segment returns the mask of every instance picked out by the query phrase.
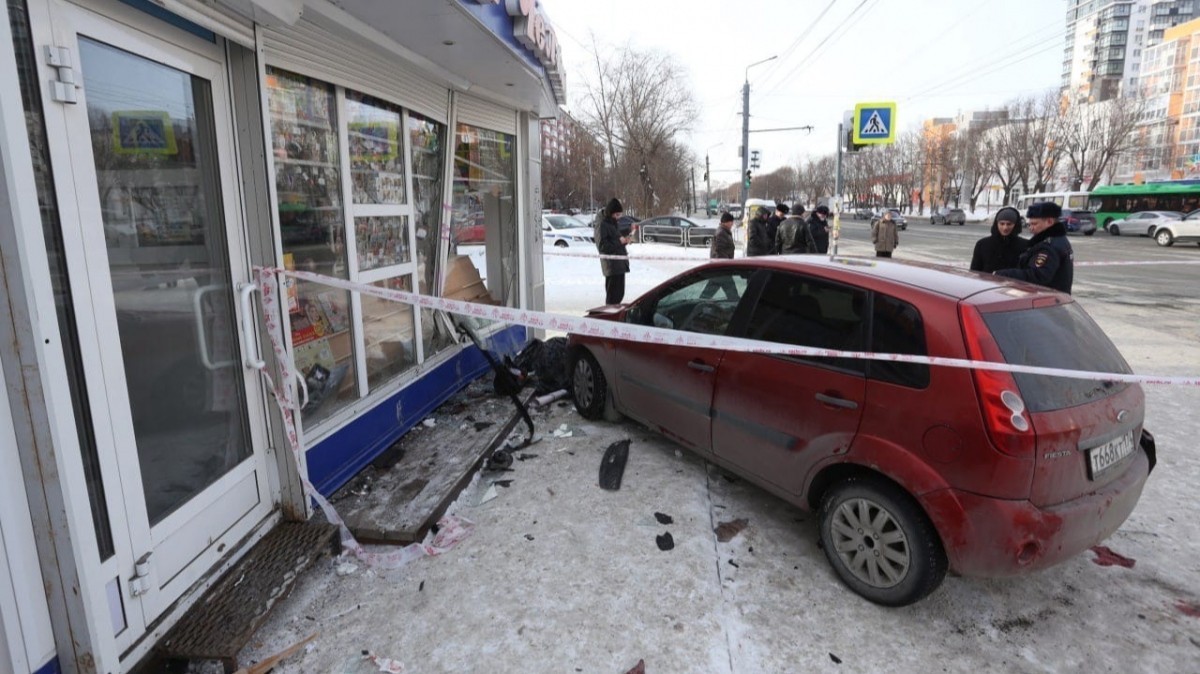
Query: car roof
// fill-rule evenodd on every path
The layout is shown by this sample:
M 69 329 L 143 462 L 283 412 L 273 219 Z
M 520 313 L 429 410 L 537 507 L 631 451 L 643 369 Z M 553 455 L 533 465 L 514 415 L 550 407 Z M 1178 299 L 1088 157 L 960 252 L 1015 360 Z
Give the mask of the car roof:
M 991 290 L 1008 287 L 1010 280 L 969 271 L 961 268 L 909 260 L 892 260 L 882 261 L 873 257 L 839 256 L 833 258 L 811 255 L 781 255 L 713 261 L 705 266 L 734 265 L 802 272 L 827 271 L 833 273 L 821 275 L 828 278 L 849 276 L 867 280 L 881 280 L 925 290 L 960 300 Z M 1041 287 L 1023 283 L 1026 289 L 1036 289 Z M 1049 294 L 1057 294 L 1056 290 L 1042 289 Z

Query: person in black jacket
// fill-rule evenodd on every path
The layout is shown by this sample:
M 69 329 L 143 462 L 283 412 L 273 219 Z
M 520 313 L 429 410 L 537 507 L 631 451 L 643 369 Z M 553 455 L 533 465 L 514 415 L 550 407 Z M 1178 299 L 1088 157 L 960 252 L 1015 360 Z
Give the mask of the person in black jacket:
M 1003 207 L 995 215 L 990 235 L 977 241 L 970 265 L 970 270 L 990 273 L 1003 269 L 1018 267 L 1020 255 L 1029 247 L 1029 241 L 1018 236 L 1023 231 L 1019 211 L 1011 207 Z
M 790 208 L 785 204 L 777 202 L 774 213 L 768 219 L 768 226 L 767 231 L 768 241 L 771 246 L 770 254 L 778 254 L 778 249 L 776 245 L 776 240 L 778 229 L 783 220 L 787 217 Z
M 735 245 L 731 230 L 734 218 L 728 211 L 721 213 L 719 226 L 710 246 L 710 258 L 717 259 L 733 259 L 735 256 Z
M 747 257 L 770 255 L 774 241 L 769 239 L 768 224 L 768 217 L 771 213 L 765 206 L 759 206 L 756 211 L 754 219 L 750 219 L 746 252 Z
M 805 210 L 802 204 L 797 204 L 793 210 L 781 224 L 776 236 L 775 249 L 776 254 L 790 255 L 816 253 L 817 247 L 807 223 L 803 217 Z
M 827 254 L 829 246 L 829 236 L 830 228 L 827 219 L 830 212 L 827 206 L 822 205 L 817 207 L 808 222 L 809 228 L 816 245 L 816 252 L 820 254 Z
M 623 207 L 619 200 L 613 197 L 601 212 L 596 227 L 596 244 L 600 255 L 628 256 L 626 248 L 631 238 L 622 235 L 618 221 L 623 214 Z M 627 259 L 600 259 L 602 274 L 605 276 L 606 304 L 613 305 L 622 303 L 625 291 L 625 276 L 629 270 L 629 263 Z
M 1019 256 L 1017 267 L 999 270 L 993 273 L 998 275 L 1043 285 L 1070 294 L 1073 282 L 1073 249 L 1067 238 L 1066 226 L 1061 220 L 1061 207 L 1052 202 L 1039 202 L 1031 205 L 1026 213 L 1030 228 L 1034 234 L 1029 243 L 1029 248 Z

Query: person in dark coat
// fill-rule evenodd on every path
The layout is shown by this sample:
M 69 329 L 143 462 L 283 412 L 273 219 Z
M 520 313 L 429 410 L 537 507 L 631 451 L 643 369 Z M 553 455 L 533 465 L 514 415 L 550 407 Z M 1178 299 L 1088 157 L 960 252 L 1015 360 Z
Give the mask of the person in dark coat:
M 749 223 L 746 251 L 746 257 L 769 255 L 773 246 L 773 242 L 769 237 L 768 217 L 771 212 L 765 207 L 761 206 L 756 209 L 755 217 Z
M 768 226 L 767 230 L 768 240 L 771 245 L 771 254 L 777 254 L 779 250 L 775 246 L 778 229 L 783 220 L 787 217 L 790 208 L 785 204 L 777 202 L 775 211 L 768 219 Z
M 807 254 L 817 252 L 817 247 L 807 223 L 803 217 L 805 212 L 803 205 L 797 204 L 781 224 L 777 233 L 775 245 L 775 250 L 777 254 L 789 255 L 794 254 Z
M 598 216 L 595 240 L 600 255 L 628 256 L 626 245 L 630 242 L 629 236 L 623 236 L 618 222 L 623 214 L 623 206 L 615 196 L 608 203 Z M 622 303 L 625 291 L 625 276 L 629 270 L 629 263 L 627 259 L 600 259 L 601 269 L 605 278 L 606 304 L 613 305 Z
M 732 233 L 732 229 L 734 217 L 727 211 L 721 213 L 719 226 L 715 235 L 710 245 L 710 258 L 717 259 L 733 259 L 735 256 L 735 245 Z
M 1046 286 L 1070 294 L 1073 282 L 1073 249 L 1068 240 L 1066 226 L 1061 220 L 1061 207 L 1052 202 L 1039 202 L 1031 205 L 1026 213 L 1030 228 L 1033 233 L 1028 249 L 1019 256 L 1017 267 L 998 270 L 995 274 Z
M 1003 269 L 1016 268 L 1019 264 L 1019 257 L 1029 246 L 1029 241 L 1018 236 L 1022 230 L 1022 220 L 1018 210 L 1009 206 L 999 209 L 994 219 L 990 235 L 977 241 L 970 265 L 970 270 L 990 273 Z
M 827 206 L 822 205 L 817 207 L 808 222 L 809 228 L 817 249 L 816 252 L 820 254 L 825 254 L 828 252 L 830 227 L 827 219 L 830 212 Z

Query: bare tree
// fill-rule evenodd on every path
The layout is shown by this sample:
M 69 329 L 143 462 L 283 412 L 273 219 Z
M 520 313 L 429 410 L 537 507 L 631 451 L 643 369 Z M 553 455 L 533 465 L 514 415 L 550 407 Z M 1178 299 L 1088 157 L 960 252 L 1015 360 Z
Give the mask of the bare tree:
M 1022 187 L 1024 193 L 1047 191 L 1051 186 L 1063 155 L 1063 102 L 1059 94 L 1052 90 L 1044 93 L 1040 98 L 1033 101 L 1028 109 L 1029 113 L 1021 138 L 1024 146 L 1020 153 L 1027 159 L 1026 167 L 1021 176 Z
M 1136 150 L 1142 135 L 1134 132 L 1145 109 L 1145 99 L 1140 97 L 1124 97 L 1097 103 L 1078 102 L 1071 104 L 1063 118 L 1062 131 L 1063 153 L 1070 165 L 1072 189 L 1079 190 L 1086 181 L 1086 191 L 1091 191 L 1104 177 L 1106 169 L 1123 155 Z
M 693 158 L 679 144 L 678 139 L 691 128 L 698 116 L 698 107 L 684 69 L 672 56 L 657 50 L 639 50 L 628 46 L 610 51 L 602 58 L 600 47 L 595 48 L 595 71 L 584 85 L 582 118 L 606 149 L 616 191 L 633 205 L 633 211 L 644 215 L 675 205 L 677 195 L 688 193 Z

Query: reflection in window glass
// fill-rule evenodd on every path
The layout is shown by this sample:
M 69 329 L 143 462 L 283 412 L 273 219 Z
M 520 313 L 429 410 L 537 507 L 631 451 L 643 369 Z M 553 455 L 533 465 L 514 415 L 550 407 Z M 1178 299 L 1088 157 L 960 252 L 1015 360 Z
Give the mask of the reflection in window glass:
M 348 138 L 354 204 L 401 204 L 405 202 L 406 184 L 404 170 L 403 148 L 400 137 L 401 115 L 399 109 L 353 91 L 346 91 L 346 99 Z
M 792 274 L 774 273 L 766 284 L 747 326 L 747 337 L 764 341 L 834 350 L 863 351 L 865 318 L 864 313 L 867 295 L 863 290 Z M 796 357 L 800 359 L 857 372 L 864 371 L 864 361 L 856 359 L 815 357 Z
M 366 349 L 368 380 L 369 387 L 373 389 L 386 382 L 393 376 L 417 363 L 413 310 L 411 305 L 362 294 L 361 298 Z M 412 291 L 411 276 L 406 275 L 375 283 L 379 287 L 393 290 Z
M 515 191 L 515 136 L 459 123 L 454 163 L 453 207 L 450 231 L 450 263 L 447 269 L 454 269 L 453 258 L 457 255 L 467 256 L 483 282 L 488 295 L 456 298 L 497 303 L 515 307 L 518 300 L 517 237 Z M 447 287 L 447 296 L 452 296 L 456 289 Z
M 267 82 L 284 267 L 348 279 L 335 96 L 332 86 L 304 77 L 268 67 Z M 302 410 L 302 422 L 311 426 L 347 405 L 356 398 L 355 375 L 349 313 L 349 293 L 294 279 L 287 284 L 286 298 L 296 367 L 305 378 L 310 401 Z
M 443 216 L 444 150 L 446 146 L 446 126 L 409 113 L 408 124 L 412 154 L 414 226 L 416 230 L 419 293 L 429 295 L 435 294 L 438 252 Z M 451 345 L 455 341 L 431 309 L 422 309 L 423 350 L 426 358 Z
M 411 262 L 411 254 L 409 241 L 408 220 L 407 216 L 382 216 L 378 217 L 355 217 L 356 241 L 358 260 L 358 270 L 364 271 Z

